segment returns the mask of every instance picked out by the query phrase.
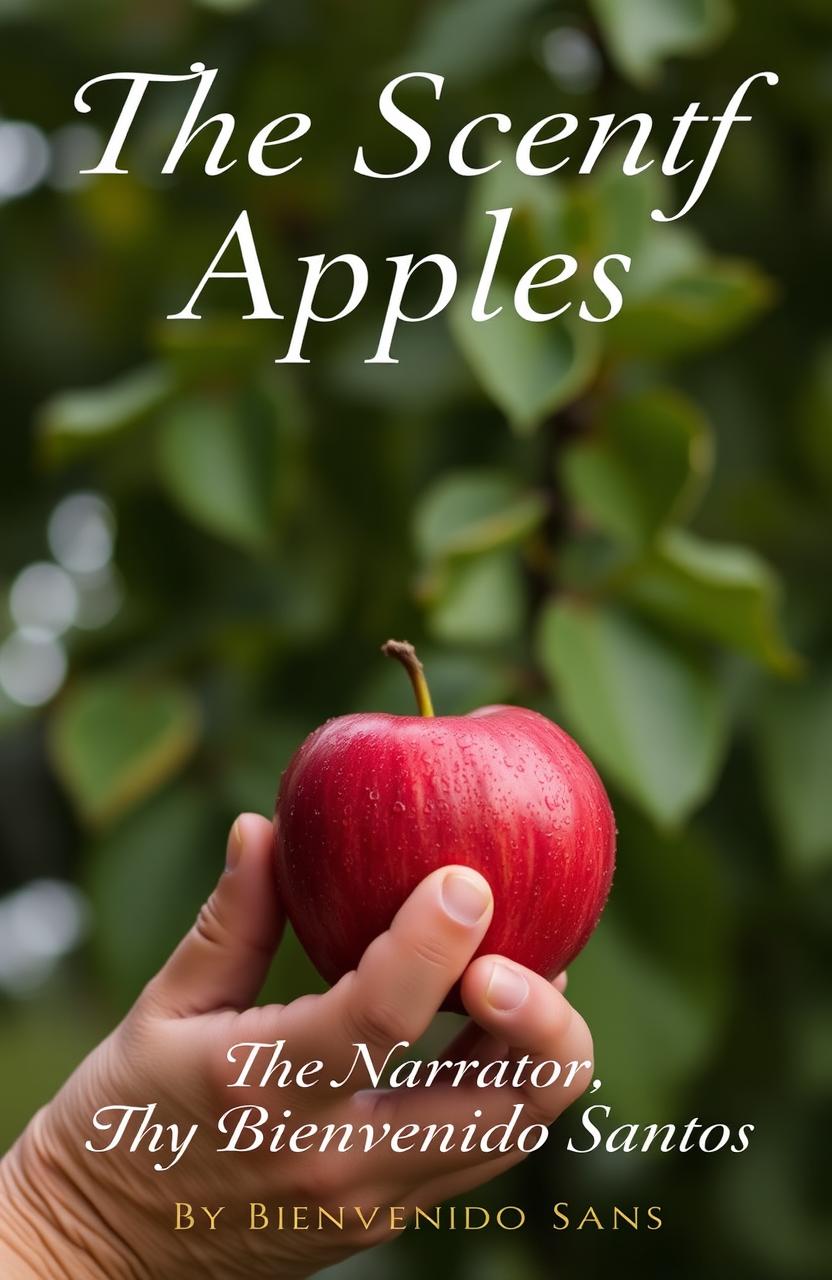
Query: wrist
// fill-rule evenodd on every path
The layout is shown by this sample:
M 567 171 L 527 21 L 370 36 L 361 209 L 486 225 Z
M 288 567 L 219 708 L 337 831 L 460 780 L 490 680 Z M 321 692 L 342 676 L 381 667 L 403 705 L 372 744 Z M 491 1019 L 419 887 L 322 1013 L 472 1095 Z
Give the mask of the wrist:
M 45 1107 L 33 1119 L 16 1144 L 0 1162 L 0 1274 L 9 1280 L 57 1280 L 57 1276 L 78 1280 L 127 1280 L 136 1273 L 101 1219 L 92 1201 L 83 1193 L 50 1133 L 49 1107 Z

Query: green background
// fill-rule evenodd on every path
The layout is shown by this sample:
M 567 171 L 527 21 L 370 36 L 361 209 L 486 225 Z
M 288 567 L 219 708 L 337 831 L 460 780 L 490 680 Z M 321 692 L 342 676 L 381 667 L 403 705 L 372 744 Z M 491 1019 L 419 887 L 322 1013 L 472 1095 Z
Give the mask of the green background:
M 832 716 L 829 499 L 832 488 L 832 330 L 828 315 L 829 222 L 832 211 L 832 11 L 824 0 L 627 0 L 349 4 L 311 0 L 137 3 L 0 0 L 0 107 L 5 118 L 35 123 L 58 155 L 71 150 L 74 93 L 88 77 L 128 68 L 182 74 L 196 58 L 221 69 L 208 109 L 235 112 L 237 165 L 222 177 L 204 177 L 205 140 L 191 148 L 174 177 L 158 177 L 189 94 L 155 90 L 125 153 L 131 174 L 74 184 L 49 182 L 0 206 L 2 420 L 0 640 L 13 635 L 8 590 L 25 565 L 48 558 L 48 516 L 67 493 L 96 491 L 113 509 L 122 606 L 107 626 L 67 631 L 68 679 L 44 708 L 27 710 L 0 694 L 0 887 L 7 894 L 39 876 L 77 883 L 91 909 L 85 943 L 36 981 L 0 992 L 0 1135 L 7 1141 L 130 1002 L 188 924 L 219 870 L 227 825 L 242 807 L 270 812 L 278 776 L 296 743 L 324 717 L 358 709 L 410 710 L 407 682 L 377 654 L 388 634 L 418 641 L 440 712 L 460 712 L 497 699 L 533 705 L 567 725 L 592 755 L 611 792 L 619 821 L 619 870 L 604 923 L 571 973 L 571 995 L 592 1024 L 611 1123 L 687 1120 L 757 1125 L 747 1154 L 567 1155 L 565 1120 L 540 1154 L 470 1202 L 523 1205 L 536 1225 L 520 1233 L 418 1235 L 352 1265 L 354 1273 L 488 1277 L 602 1276 L 619 1267 L 648 1276 L 816 1277 L 832 1249 L 820 1188 L 832 1058 L 824 964 L 829 952 Z M 544 114 L 651 113 L 659 156 L 673 116 L 694 99 L 716 115 L 747 75 L 774 69 L 779 87 L 756 86 L 705 195 L 689 218 L 661 227 L 648 210 L 679 206 L 687 175 L 664 191 L 655 170 L 624 180 L 615 154 L 588 178 L 522 179 L 511 164 L 469 183 L 448 171 L 447 143 L 462 123 L 487 110 L 511 115 L 514 138 Z M 485 208 L 515 208 L 501 271 L 506 287 L 545 253 L 573 252 L 586 270 L 607 251 L 633 255 L 621 318 L 607 325 L 466 322 L 464 304 L 429 324 L 400 327 L 396 367 L 369 367 L 391 277 L 386 255 L 445 251 L 476 276 L 488 229 Z M 289 323 L 239 323 L 249 297 L 236 285 L 211 286 L 201 324 L 164 323 L 185 302 L 242 208 L 248 208 L 275 307 L 293 317 L 302 281 L 301 254 L 357 252 L 370 264 L 369 297 L 351 319 L 310 333 L 307 367 L 279 367 Z M 414 91 L 411 109 L 432 124 L 434 155 L 411 179 L 379 184 L 350 173 L 357 144 L 390 166 L 400 157 L 376 111 L 377 94 L 392 74 L 416 68 L 448 77 L 440 105 Z M 250 137 L 271 118 L 291 110 L 313 117 L 302 165 L 282 179 L 253 178 L 243 161 Z M 550 1232 L 548 1205 L 565 1199 L 573 1208 L 661 1204 L 664 1230 Z M 293 941 L 278 956 L 270 990 L 291 995 L 315 981 Z M 107 134 L 119 96 L 102 90 L 85 122 Z

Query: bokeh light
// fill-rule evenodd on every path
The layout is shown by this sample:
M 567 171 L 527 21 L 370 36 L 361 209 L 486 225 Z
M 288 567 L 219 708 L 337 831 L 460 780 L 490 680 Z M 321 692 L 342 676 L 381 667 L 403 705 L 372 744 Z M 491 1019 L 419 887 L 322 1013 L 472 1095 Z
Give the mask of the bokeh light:
M 96 572 L 76 576 L 75 582 L 78 591 L 79 607 L 75 622 L 75 626 L 83 630 L 93 630 L 103 627 L 115 617 L 121 606 L 124 594 L 120 577 L 111 566 L 106 566 Z
M 50 562 L 38 562 L 28 566 L 19 573 L 11 588 L 9 604 L 12 618 L 20 629 L 33 628 L 58 636 L 72 626 L 78 614 L 79 600 L 75 584 L 66 570 Z
M 552 29 L 544 35 L 541 44 L 541 57 L 545 68 L 554 81 L 561 87 L 569 91 L 583 93 L 589 92 L 598 85 L 602 71 L 602 59 L 597 46 L 586 32 L 577 27 L 563 25 Z
M 86 900 L 80 891 L 70 884 L 52 879 L 42 879 L 31 882 L 0 900 L 0 987 L 14 995 L 24 995 L 43 983 L 54 969 L 59 960 L 81 942 L 86 930 L 89 915 Z
M 63 645 L 48 631 L 35 628 L 23 628 L 12 633 L 0 648 L 0 688 L 12 702 L 25 707 L 36 707 L 48 702 L 62 686 L 66 675 L 67 660 Z
M 46 137 L 42 131 L 30 123 L 19 121 L 0 121 L 0 202 L 23 196 L 38 186 L 44 179 L 50 168 L 50 148 Z
M 109 563 L 113 554 L 115 521 L 111 507 L 103 498 L 94 493 L 80 492 L 68 496 L 57 505 L 50 518 L 48 528 L 48 541 L 52 553 L 59 564 L 72 573 L 88 574 L 97 572 Z
M 51 135 L 52 162 L 49 183 L 57 190 L 65 192 L 72 191 L 90 183 L 93 179 L 79 171 L 94 167 L 102 153 L 102 141 L 99 132 L 93 127 L 83 124 L 68 124 Z

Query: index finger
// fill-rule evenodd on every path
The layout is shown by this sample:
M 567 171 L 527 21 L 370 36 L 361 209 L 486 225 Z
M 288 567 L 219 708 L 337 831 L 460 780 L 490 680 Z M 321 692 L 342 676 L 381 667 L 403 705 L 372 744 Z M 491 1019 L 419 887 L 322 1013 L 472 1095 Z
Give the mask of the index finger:
M 328 993 L 288 1006 L 281 1015 L 281 1030 L 299 1058 L 301 1044 L 312 1046 L 314 1056 L 324 1059 L 329 1076 L 354 1092 L 372 1083 L 366 1070 L 350 1071 L 362 1044 L 374 1053 L 374 1061 L 383 1062 L 396 1045 L 415 1042 L 429 1026 L 451 988 L 460 979 L 492 921 L 493 899 L 488 882 L 472 868 L 452 865 L 433 872 L 420 883 L 400 909 L 389 928 L 369 945 L 357 969 L 344 976 Z

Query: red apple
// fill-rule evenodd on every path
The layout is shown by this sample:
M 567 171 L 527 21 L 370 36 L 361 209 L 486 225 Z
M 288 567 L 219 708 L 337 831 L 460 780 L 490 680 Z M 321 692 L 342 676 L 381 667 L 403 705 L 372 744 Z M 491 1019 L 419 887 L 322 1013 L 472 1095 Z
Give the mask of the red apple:
M 383 650 L 405 663 L 414 686 L 421 715 L 355 714 L 332 719 L 313 732 L 299 748 L 282 777 L 275 818 L 279 887 L 289 918 L 308 955 L 326 981 L 333 982 L 357 965 L 367 945 L 384 930 L 413 888 L 432 870 L 451 863 L 473 866 L 488 879 L 494 895 L 494 917 L 478 953 L 501 953 L 550 978 L 567 966 L 581 950 L 598 922 L 609 892 L 615 860 L 615 820 L 605 789 L 588 758 L 565 731 L 535 711 L 515 706 L 489 706 L 461 716 L 434 716 L 424 675 L 411 645 L 389 641 Z M 454 993 L 446 1007 L 461 1007 Z

